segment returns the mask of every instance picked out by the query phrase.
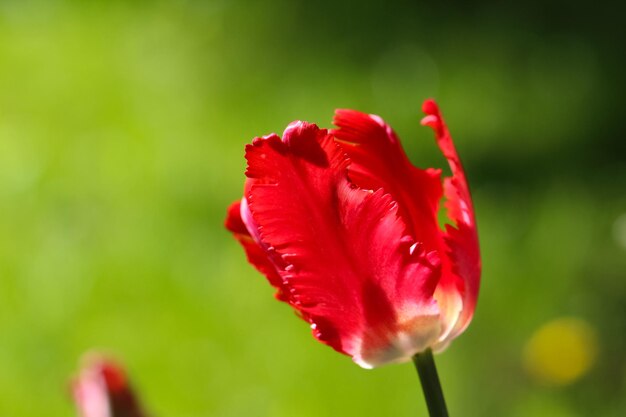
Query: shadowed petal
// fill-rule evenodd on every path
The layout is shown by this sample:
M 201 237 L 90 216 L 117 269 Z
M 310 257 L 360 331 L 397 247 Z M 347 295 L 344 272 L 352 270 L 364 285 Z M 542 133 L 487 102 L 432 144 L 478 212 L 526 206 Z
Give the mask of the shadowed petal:
M 241 211 L 248 212 L 245 198 L 240 201 L 236 201 L 229 206 L 225 226 L 234 236 L 244 248 L 248 261 L 260 272 L 266 276 L 270 284 L 277 289 L 276 298 L 282 301 L 286 301 L 281 277 L 278 270 L 286 266 L 279 256 L 272 256 L 268 253 L 268 249 L 261 246 L 256 238 L 251 235 L 242 219 Z

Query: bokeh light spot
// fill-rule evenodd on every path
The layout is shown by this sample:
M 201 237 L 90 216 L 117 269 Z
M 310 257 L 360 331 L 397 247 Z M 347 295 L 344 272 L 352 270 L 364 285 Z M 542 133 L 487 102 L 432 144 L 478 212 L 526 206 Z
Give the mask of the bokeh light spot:
M 616 242 L 622 249 L 626 250 L 626 213 L 623 213 L 616 219 L 613 225 L 613 236 Z
M 548 322 L 535 331 L 527 343 L 524 352 L 524 364 L 527 372 L 539 382 L 551 385 L 567 385 L 577 380 L 589 371 L 596 359 L 598 348 L 598 344 L 595 330 L 586 321 L 576 318 L 563 317 Z

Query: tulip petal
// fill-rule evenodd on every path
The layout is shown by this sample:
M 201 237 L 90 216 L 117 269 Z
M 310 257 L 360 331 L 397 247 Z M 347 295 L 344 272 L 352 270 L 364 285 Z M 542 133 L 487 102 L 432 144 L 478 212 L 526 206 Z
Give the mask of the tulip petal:
M 279 271 L 289 303 L 309 321 L 316 337 L 341 352 L 349 355 L 362 367 L 371 367 L 390 362 L 409 360 L 412 355 L 426 348 L 436 340 L 440 332 L 438 310 L 433 296 L 440 274 L 440 262 L 437 253 L 415 246 L 414 240 L 406 235 L 406 225 L 398 213 L 398 204 L 383 190 L 372 192 L 357 188 L 347 180 L 346 171 L 349 162 L 345 154 L 326 131 L 304 122 L 295 122 L 286 129 L 282 140 L 275 135 L 256 139 L 246 150 L 248 184 L 245 197 L 253 220 L 258 227 L 260 243 L 280 254 L 287 266 Z
M 394 131 L 379 116 L 366 114 L 357 111 L 340 109 L 336 111 L 333 123 L 339 128 L 332 131 L 337 140 L 350 159 L 349 176 L 351 181 L 362 188 L 375 190 L 381 188 L 393 196 L 400 206 L 399 212 L 407 225 L 407 232 L 418 241 L 423 243 L 427 249 L 434 250 L 441 246 L 439 228 L 437 224 L 437 214 L 439 203 L 443 193 L 440 176 L 441 171 L 434 169 L 422 170 L 412 165 L 405 153 Z
M 337 110 L 333 123 L 339 128 L 332 131 L 338 142 L 350 158 L 349 177 L 359 187 L 373 189 L 384 188 L 400 206 L 399 213 L 407 225 L 407 232 L 417 241 L 423 243 L 426 250 L 437 250 L 442 256 L 442 273 L 435 295 L 441 313 L 442 327 L 439 343 L 435 348 L 443 349 L 450 340 L 463 331 L 471 319 L 475 306 L 480 274 L 480 259 L 472 203 L 464 172 L 448 131 L 434 101 L 428 100 L 424 105 L 425 116 L 421 123 L 431 127 L 436 131 L 438 145 L 449 162 L 453 176 L 445 179 L 442 188 L 439 170 L 431 169 L 424 170 L 414 167 L 407 157 L 395 133 L 379 116 L 366 114 L 351 110 Z M 445 205 L 450 219 L 454 222 L 456 227 L 447 225 L 444 232 L 438 225 L 437 215 L 442 194 L 446 197 Z
M 439 305 L 442 324 L 440 338 L 445 339 L 459 318 L 463 306 L 461 294 L 463 282 L 453 273 L 449 257 L 446 256 L 447 248 L 442 231 L 438 224 L 437 214 L 439 209 L 439 203 L 443 195 L 443 190 L 440 177 L 441 171 L 433 169 L 423 170 L 412 165 L 405 153 L 394 131 L 379 116 L 366 114 L 352 110 L 337 110 L 333 122 L 339 128 L 332 131 L 340 145 L 350 158 L 349 177 L 359 187 L 373 189 L 382 188 L 390 194 L 400 207 L 400 215 L 407 225 L 407 232 L 417 241 L 422 243 L 426 250 L 436 250 L 443 255 L 442 264 L 442 277 L 435 293 L 435 298 Z
M 455 225 L 446 225 L 446 232 L 444 238 L 448 248 L 448 254 L 453 273 L 463 281 L 462 296 L 463 308 L 459 317 L 446 339 L 442 341 L 442 348 L 465 329 L 471 320 L 475 309 L 480 281 L 481 264 L 477 231 L 473 205 L 468 185 L 463 167 L 447 127 L 436 104 L 433 100 L 426 100 L 423 105 L 423 110 L 426 115 L 421 124 L 429 126 L 435 131 L 437 143 L 449 163 L 452 175 L 444 180 L 444 194 L 446 198 L 445 206 L 449 217 Z

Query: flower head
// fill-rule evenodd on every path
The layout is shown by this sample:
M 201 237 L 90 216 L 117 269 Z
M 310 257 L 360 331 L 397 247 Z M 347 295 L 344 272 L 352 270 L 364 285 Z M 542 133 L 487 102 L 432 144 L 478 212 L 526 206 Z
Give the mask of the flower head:
M 473 206 L 462 165 L 446 126 L 434 101 L 428 99 L 422 107 L 426 115 L 421 123 L 434 129 L 439 147 L 450 164 L 452 175 L 441 182 L 441 170 L 416 168 L 411 164 L 394 132 L 380 117 L 351 110 L 337 110 L 334 120 L 335 128 L 329 131 L 299 120 L 290 124 L 281 138 L 275 134 L 255 139 L 246 148 L 247 167 L 243 198 L 229 207 L 226 226 L 244 247 L 249 260 L 277 290 L 277 298 L 291 305 L 310 325 L 316 338 L 352 358 L 359 365 L 369 368 L 388 363 L 407 361 L 414 355 L 430 347 L 437 351 L 443 349 L 468 326 L 474 312 L 480 277 L 480 260 Z M 453 224 L 440 228 L 437 215 L 443 195 L 448 216 Z
M 135 396 L 129 384 L 127 376 L 122 367 L 113 361 L 100 356 L 91 354 L 86 356 L 81 371 L 72 384 L 72 391 L 74 399 L 81 417 L 145 417 Z

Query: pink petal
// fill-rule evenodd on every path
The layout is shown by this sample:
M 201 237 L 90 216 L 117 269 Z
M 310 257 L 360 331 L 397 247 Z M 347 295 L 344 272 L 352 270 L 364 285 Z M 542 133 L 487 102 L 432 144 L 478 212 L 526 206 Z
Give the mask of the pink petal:
M 406 359 L 429 346 L 440 334 L 438 312 L 432 296 L 440 275 L 439 260 L 436 254 L 413 246 L 414 240 L 406 236 L 406 226 L 398 214 L 398 205 L 384 191 L 369 192 L 357 188 L 346 179 L 347 158 L 328 132 L 308 123 L 296 122 L 287 127 L 282 140 L 276 136 L 259 138 L 246 148 L 248 183 L 246 197 L 253 220 L 258 227 L 261 244 L 274 249 L 288 265 L 280 272 L 289 303 L 309 321 L 316 337 L 339 351 L 351 355 L 356 362 L 365 367 Z
M 85 364 L 82 368 L 79 375 L 72 385 L 73 395 L 81 417 L 146 417 L 138 401 L 129 384 L 126 374 L 121 366 L 110 360 L 94 354 L 88 354 L 84 360 Z

